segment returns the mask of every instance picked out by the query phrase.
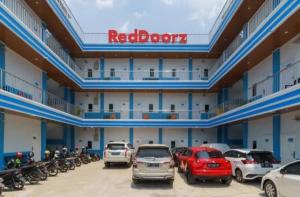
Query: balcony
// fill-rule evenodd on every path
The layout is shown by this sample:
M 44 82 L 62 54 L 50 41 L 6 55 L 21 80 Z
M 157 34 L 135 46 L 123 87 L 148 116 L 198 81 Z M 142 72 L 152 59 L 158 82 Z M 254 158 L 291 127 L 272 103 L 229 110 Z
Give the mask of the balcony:
M 278 1 L 267 0 L 245 26 L 245 27 L 217 61 L 216 64 L 209 69 L 208 75 L 196 77 L 173 76 L 163 75 L 172 72 L 170 71 L 162 71 L 156 75 L 162 75 L 162 77 L 156 76 L 145 76 L 140 79 L 138 78 L 128 79 L 121 77 L 122 73 L 119 75 L 94 78 L 85 78 L 83 72 L 83 68 L 77 65 L 68 52 L 54 37 L 45 27 L 40 20 L 28 7 L 24 1 L 12 0 L 3 0 L 2 2 L 4 6 L 10 10 L 39 40 L 43 41 L 50 50 L 55 53 L 57 57 L 68 67 L 77 74 L 75 78 L 70 76 L 65 70 L 63 72 L 74 81 L 82 88 L 96 88 L 96 83 L 99 87 L 102 85 L 96 81 L 103 80 L 107 82 L 114 81 L 126 80 L 130 81 L 141 80 L 145 82 L 145 87 L 147 87 L 149 83 L 156 83 L 156 81 L 169 81 L 170 84 L 186 80 L 180 87 L 183 88 L 190 84 L 193 90 L 195 88 L 202 89 L 200 88 L 206 89 L 210 87 L 211 81 L 218 75 L 224 73 L 221 69 L 228 60 L 233 56 L 240 46 L 244 44 L 247 39 L 255 33 L 264 22 L 266 18 L 268 18 L 276 8 L 283 4 L 286 0 L 281 1 L 279 5 Z M 228 1 L 223 11 L 225 14 L 233 1 Z M 185 71 L 180 75 L 191 75 L 190 71 Z M 128 86 L 136 87 L 131 82 Z M 164 85 L 155 88 L 166 88 Z M 109 86 L 109 84 L 105 84 L 102 86 Z M 106 73 L 109 71 L 100 71 Z M 150 89 L 155 87 L 149 86 Z M 173 88 L 178 88 L 179 85 Z M 63 1 L 59 1 L 63 4 Z M 87 37 L 84 34 L 83 37 Z M 92 40 L 91 38 L 86 40 Z M 107 87 L 100 87 L 105 88 Z

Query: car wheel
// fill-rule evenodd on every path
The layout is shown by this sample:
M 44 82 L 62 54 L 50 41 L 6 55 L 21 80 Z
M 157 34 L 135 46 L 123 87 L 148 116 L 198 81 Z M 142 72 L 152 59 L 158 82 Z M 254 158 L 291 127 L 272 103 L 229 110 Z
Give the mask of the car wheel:
M 133 178 L 132 181 L 134 184 L 138 184 L 139 182 L 139 180 Z
M 172 187 L 173 187 L 174 180 L 173 179 L 169 179 L 171 180 L 168 180 L 168 184 Z
M 230 178 L 222 179 L 221 178 L 221 182 L 226 185 L 230 185 L 232 181 L 232 177 L 228 177 Z
M 277 190 L 273 182 L 271 181 L 267 181 L 264 185 L 265 196 L 266 195 L 268 197 L 277 197 Z
M 241 183 L 244 183 L 245 181 L 244 177 L 243 179 L 243 174 L 241 170 L 239 169 L 237 169 L 235 175 L 236 173 L 236 180 Z
M 195 184 L 195 179 L 192 174 L 190 170 L 188 170 L 186 174 L 187 183 L 190 185 Z
M 108 162 L 106 162 L 105 164 L 104 162 L 105 168 L 109 168 L 110 167 L 110 163 Z
M 177 168 L 178 172 L 178 173 L 182 173 L 183 172 L 179 164 Z

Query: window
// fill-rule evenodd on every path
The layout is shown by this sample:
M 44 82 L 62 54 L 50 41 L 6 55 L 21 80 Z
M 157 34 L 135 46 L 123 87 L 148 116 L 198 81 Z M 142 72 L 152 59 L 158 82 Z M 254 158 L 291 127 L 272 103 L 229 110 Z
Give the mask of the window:
M 127 147 L 130 149 L 134 149 L 134 148 L 132 144 L 127 144 Z
M 92 149 L 92 141 L 88 141 L 88 147 L 87 145 L 88 149 Z
M 174 113 L 175 111 L 175 104 L 171 104 L 171 112 Z
M 252 95 L 254 98 L 257 94 L 257 85 L 255 83 L 252 88 Z
M 113 104 L 109 104 L 109 112 L 113 112 L 114 111 L 113 107 L 114 109 Z
M 202 159 L 217 158 L 223 158 L 223 156 L 221 152 L 219 151 L 213 151 L 209 152 L 203 151 L 201 151 L 197 153 L 196 156 L 198 159 Z
M 176 77 L 176 69 L 172 69 L 172 77 Z
M 110 71 L 110 77 L 115 77 L 115 68 L 111 68 Z
M 176 146 L 176 142 L 175 141 L 171 141 L 171 148 L 174 148 Z
M 204 69 L 204 77 L 208 77 L 208 69 Z
M 93 104 L 88 104 L 88 112 L 93 112 Z
M 153 140 L 149 140 L 151 141 L 148 141 L 148 144 L 153 144 Z
M 253 141 L 252 142 L 252 149 L 256 149 L 257 147 L 257 141 L 255 140 Z
M 291 174 L 300 175 L 300 162 L 296 162 L 296 163 L 291 164 L 286 167 L 285 166 L 285 170 L 287 174 Z
M 150 68 L 150 77 L 154 77 L 154 69 L 152 68 Z
M 88 78 L 92 78 L 93 76 L 93 70 L 92 69 L 88 69 Z
M 153 112 L 153 104 L 149 104 L 149 112 Z
M 209 105 L 207 103 L 205 106 L 205 112 L 209 112 Z

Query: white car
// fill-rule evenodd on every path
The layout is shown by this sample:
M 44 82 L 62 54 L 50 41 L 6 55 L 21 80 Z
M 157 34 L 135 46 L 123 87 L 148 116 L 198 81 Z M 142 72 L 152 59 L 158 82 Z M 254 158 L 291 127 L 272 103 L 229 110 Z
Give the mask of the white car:
M 133 164 L 133 169 L 132 180 L 135 184 L 142 180 L 161 180 L 168 181 L 169 185 L 173 185 L 175 169 L 174 171 L 174 162 L 170 151 L 168 146 L 164 145 L 154 144 L 148 144 L 139 146 L 134 159 Z
M 231 162 L 233 176 L 235 176 L 237 181 L 242 183 L 246 181 L 247 180 L 252 180 L 263 177 L 265 174 L 271 170 L 279 168 L 281 166 L 279 161 L 276 160 L 272 152 L 268 151 L 253 149 L 233 149 L 224 153 L 225 158 Z
M 207 144 L 203 144 L 199 146 L 202 147 L 207 147 L 216 149 L 222 152 L 223 153 L 224 153 L 229 150 L 231 149 L 227 144 L 219 143 L 209 143 Z
M 128 165 L 128 167 L 130 167 L 132 163 L 132 159 L 134 154 L 134 148 L 130 143 L 124 142 L 109 142 L 105 147 L 105 149 L 103 155 L 105 167 L 111 167 L 109 166 L 113 163 L 124 163 Z
M 274 170 L 271 171 L 264 176 L 261 183 L 261 189 L 264 190 L 267 197 L 296 197 L 300 196 L 300 160 L 299 160 L 288 164 L 278 169 Z

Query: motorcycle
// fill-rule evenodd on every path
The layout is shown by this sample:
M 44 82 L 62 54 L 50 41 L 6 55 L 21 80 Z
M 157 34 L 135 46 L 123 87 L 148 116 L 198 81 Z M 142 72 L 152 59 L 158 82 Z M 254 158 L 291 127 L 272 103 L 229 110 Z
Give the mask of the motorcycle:
M 3 185 L 8 188 L 10 189 L 21 190 L 24 188 L 24 183 L 25 185 L 23 178 L 19 169 L 10 169 L 6 170 L 0 171 L 0 177 L 2 180 L 1 187 L 1 191 L 2 193 Z
M 57 176 L 59 170 L 59 166 L 57 166 L 57 161 L 53 159 L 50 161 L 48 161 L 44 162 L 44 165 L 48 173 L 48 175 L 54 177 L 52 176 Z

